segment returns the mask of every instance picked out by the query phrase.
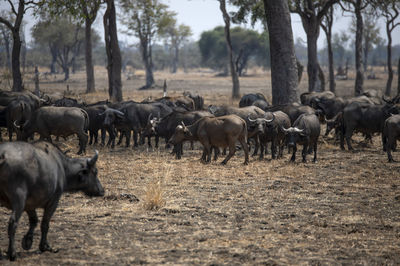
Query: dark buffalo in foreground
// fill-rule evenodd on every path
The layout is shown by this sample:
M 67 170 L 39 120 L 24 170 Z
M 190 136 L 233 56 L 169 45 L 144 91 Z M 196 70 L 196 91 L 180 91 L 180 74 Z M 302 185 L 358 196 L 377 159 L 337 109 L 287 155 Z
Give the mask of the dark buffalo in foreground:
M 249 93 L 251 94 L 246 94 L 243 96 L 242 97 L 239 102 L 239 107 L 244 107 L 253 105 L 254 102 L 258 100 L 262 100 L 266 102 L 268 102 L 267 101 L 264 95 L 260 93 Z
M 344 138 L 346 139 L 347 145 L 349 150 L 353 150 L 351 143 L 351 138 L 354 131 L 357 131 L 362 133 L 371 135 L 375 133 L 382 133 L 385 120 L 392 114 L 398 114 L 400 110 L 399 106 L 397 106 L 391 102 L 388 102 L 384 105 L 375 105 L 363 103 L 354 102 L 344 108 L 343 113 L 343 121 L 341 139 L 340 143 L 341 149 L 344 149 Z
M 17 125 L 19 130 L 17 133 L 19 140 L 25 140 L 34 133 L 39 133 L 41 139 L 45 139 L 51 142 L 51 135 L 66 137 L 74 134 L 78 135 L 80 148 L 78 154 L 85 152 L 88 139 L 87 131 L 89 124 L 89 118 L 87 112 L 80 108 L 74 107 L 58 107 L 50 106 L 48 107 L 42 107 L 33 112 L 31 119 L 27 121 L 22 125 Z
M 40 207 L 44 209 L 41 225 L 41 237 L 39 248 L 41 252 L 49 251 L 53 251 L 47 240 L 49 225 L 50 220 L 56 209 L 60 198 L 63 192 L 83 191 L 87 196 L 104 196 L 104 190 L 97 176 L 96 162 L 98 158 L 97 150 L 94 157 L 90 158 L 71 158 L 66 156 L 61 150 L 49 143 L 45 142 L 37 142 L 33 144 L 18 142 L 9 142 L 0 144 L 0 205 L 9 209 L 12 211 L 9 221 L 8 230 L 9 239 L 8 256 L 11 261 L 16 260 L 15 237 L 17 225 L 21 216 L 24 211 L 28 214 L 29 220 L 29 229 L 22 240 L 22 246 L 24 250 L 29 250 L 32 246 L 35 227 L 37 226 L 38 220 L 36 209 Z
M 397 140 L 400 140 L 400 115 L 393 115 L 391 116 L 385 120 L 382 138 L 383 142 L 383 146 L 384 150 L 386 150 L 389 162 L 394 162 L 391 152 L 395 150 L 396 148 L 396 144 Z
M 314 154 L 313 162 L 317 162 L 317 148 L 318 138 L 320 134 L 320 125 L 319 118 L 314 114 L 303 114 L 293 123 L 292 127 L 283 129 L 286 135 L 286 140 L 289 148 L 293 148 L 293 152 L 291 158 L 291 162 L 294 162 L 295 160 L 297 148 L 297 144 L 303 145 L 302 156 L 302 161 L 306 163 L 306 158 L 309 148 L 313 148 Z
M 248 164 L 249 160 L 247 141 L 247 126 L 245 121 L 237 115 L 226 115 L 228 116 L 214 117 L 204 117 L 197 121 L 192 126 L 179 125 L 176 127 L 174 135 L 171 138 L 170 142 L 175 145 L 179 144 L 186 140 L 200 141 L 203 146 L 203 154 L 201 158 L 202 161 L 208 163 L 211 161 L 211 152 L 213 147 L 224 148 L 229 147 L 229 152 L 226 158 L 222 162 L 222 164 L 226 164 L 236 151 L 236 141 L 239 141 L 245 154 L 245 160 L 244 164 Z
M 31 107 L 32 110 L 34 110 L 45 104 L 49 103 L 45 100 L 40 98 L 31 92 L 26 90 L 21 92 L 3 91 L 0 90 L 0 105 L 2 106 L 6 106 L 11 102 L 15 100 L 23 100 L 28 103 Z
M 271 149 L 272 159 L 279 158 L 283 156 L 283 150 L 284 146 L 285 134 L 282 128 L 289 128 L 291 124 L 288 115 L 281 111 L 277 111 L 272 113 L 268 111 L 263 118 L 259 118 L 253 119 L 250 116 L 249 119 L 250 127 L 255 127 L 255 131 L 257 132 L 260 144 L 261 150 L 259 158 L 263 160 L 264 154 L 264 148 L 266 149 L 267 142 L 271 142 Z M 279 147 L 279 151 L 277 155 L 277 145 Z

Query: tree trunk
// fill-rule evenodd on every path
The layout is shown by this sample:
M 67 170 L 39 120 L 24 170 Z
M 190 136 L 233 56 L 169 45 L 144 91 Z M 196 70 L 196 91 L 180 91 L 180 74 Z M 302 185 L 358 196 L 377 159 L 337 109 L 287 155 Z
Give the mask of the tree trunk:
M 4 43 L 5 48 L 6 52 L 6 65 L 11 72 L 12 69 L 11 63 L 10 48 L 10 36 L 6 29 L 2 29 L 2 32 Z
M 385 94 L 386 96 L 390 96 L 391 94 L 391 89 L 393 78 L 392 58 L 392 38 L 391 34 L 390 25 L 389 23 L 386 23 L 386 31 L 388 39 L 387 50 L 387 59 L 388 75 L 388 79 L 386 85 Z
M 220 9 L 223 15 L 223 17 L 225 24 L 225 35 L 228 52 L 228 61 L 232 79 L 232 99 L 236 99 L 240 98 L 240 87 L 238 75 L 236 69 L 233 58 L 233 51 L 230 34 L 230 18 L 228 13 L 227 13 L 225 4 L 225 0 L 219 0 L 220 4 Z
M 329 83 L 330 91 L 334 93 L 335 93 L 335 89 L 336 83 L 335 85 L 334 68 L 334 62 L 332 44 L 331 39 L 331 35 L 330 33 L 328 37 L 327 35 L 328 47 L 328 52 L 329 70 Z
M 111 102 L 118 102 L 122 101 L 122 93 L 121 70 L 121 56 L 118 41 L 116 22 L 115 4 L 113 0 L 106 0 L 107 8 L 104 14 L 103 21 L 105 33 L 105 39 L 107 58 L 107 66 L 109 89 L 109 96 Z
M 23 89 L 22 81 L 22 77 L 20 69 L 20 60 L 21 46 L 21 42 L 19 34 L 19 29 L 15 29 L 13 32 L 13 38 L 12 59 L 12 68 L 13 84 L 12 91 L 22 91 Z
M 176 73 L 177 71 L 178 66 L 179 54 L 179 49 L 177 45 L 175 45 L 174 50 L 174 55 L 172 65 L 172 73 Z
M 56 67 L 58 53 L 56 48 L 54 47 L 50 47 L 51 56 L 52 56 L 50 67 L 50 72 L 51 74 L 55 74 L 56 72 L 55 65 Z
M 362 16 L 361 11 L 362 0 L 357 0 L 356 3 L 355 7 L 356 21 L 356 25 L 355 56 L 356 75 L 355 86 L 355 96 L 357 96 L 362 95 L 363 91 L 363 83 L 364 79 L 363 66 L 362 50 L 363 46 L 362 44 L 363 28 L 363 20 Z
M 275 0 L 263 0 L 264 4 L 264 9 L 267 21 L 269 33 L 271 64 L 272 94 L 272 101 L 273 105 L 290 103 L 298 100 L 296 88 L 298 84 L 298 74 L 294 49 L 293 35 L 291 25 L 291 20 L 287 1 Z
M 310 30 L 308 30 L 307 37 L 307 45 L 308 57 L 307 70 L 309 81 L 309 89 L 308 87 L 309 92 L 316 91 L 322 91 L 321 85 L 320 83 L 319 76 L 317 52 L 317 43 L 318 35 L 316 35 L 314 31 Z
M 69 66 L 67 65 L 63 65 L 64 79 L 64 81 L 67 81 L 69 78 Z
M 397 72 L 398 78 L 397 91 L 397 95 L 400 95 L 400 59 L 399 57 L 398 64 Z
M 364 56 L 363 65 L 364 73 L 367 72 L 368 64 L 369 47 L 370 40 L 367 36 L 365 39 L 364 48 Z
M 86 93 L 94 93 L 95 91 L 95 84 L 94 69 L 92 57 L 92 36 L 91 31 L 92 21 L 88 18 L 86 18 L 85 25 L 85 53 L 86 73 L 86 78 L 87 84 Z

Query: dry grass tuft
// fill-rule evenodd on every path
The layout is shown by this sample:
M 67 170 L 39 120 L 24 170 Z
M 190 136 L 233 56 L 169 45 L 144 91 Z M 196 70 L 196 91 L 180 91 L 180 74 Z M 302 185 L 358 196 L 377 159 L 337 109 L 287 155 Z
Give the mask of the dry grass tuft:
M 145 210 L 158 210 L 164 206 L 166 202 L 164 196 L 164 192 L 162 182 L 161 180 L 157 180 L 159 181 L 149 183 L 146 189 L 145 194 L 143 201 L 143 206 Z

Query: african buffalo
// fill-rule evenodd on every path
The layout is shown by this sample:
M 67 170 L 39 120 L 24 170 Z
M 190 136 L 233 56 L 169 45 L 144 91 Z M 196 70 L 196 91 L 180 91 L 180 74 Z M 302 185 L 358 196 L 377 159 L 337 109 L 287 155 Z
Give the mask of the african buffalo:
M 21 124 L 25 123 L 25 121 L 29 120 L 32 114 L 32 112 L 31 105 L 24 100 L 12 100 L 14 101 L 10 102 L 6 108 L 6 116 L 7 126 L 9 137 L 9 141 L 12 141 L 12 135 L 14 131 L 14 124 Z
M 382 138 L 383 142 L 383 146 L 384 150 L 386 150 L 389 162 L 394 162 L 391 152 L 395 150 L 396 146 L 396 141 L 400 139 L 400 115 L 393 115 L 391 116 L 385 120 Z
M 320 125 L 319 118 L 314 114 L 304 114 L 300 116 L 293 124 L 289 129 L 283 128 L 286 136 L 286 140 L 289 148 L 293 148 L 293 154 L 292 152 L 291 162 L 294 162 L 295 160 L 297 148 L 297 144 L 303 144 L 302 157 L 303 157 L 302 161 L 306 163 L 306 156 L 308 152 L 309 148 L 313 148 L 314 154 L 313 162 L 317 162 L 317 148 L 318 138 L 320 134 Z
M 199 140 L 203 146 L 203 154 L 201 158 L 202 161 L 207 163 L 211 161 L 211 152 L 213 147 L 219 147 L 224 148 L 229 147 L 229 153 L 226 158 L 222 162 L 222 164 L 226 164 L 231 157 L 235 154 L 236 148 L 236 141 L 239 141 L 245 153 L 245 160 L 244 164 L 248 164 L 249 159 L 247 141 L 247 126 L 245 121 L 237 115 L 226 115 L 228 116 L 214 117 L 204 117 L 197 121 L 192 126 L 179 125 L 176 127 L 174 135 L 171 138 L 170 142 L 175 145 L 179 144 L 186 140 Z
M 137 142 L 138 135 L 142 130 L 147 125 L 149 116 L 151 115 L 154 117 L 163 117 L 171 113 L 173 109 L 167 105 L 160 102 L 147 103 L 143 103 L 132 102 L 125 104 L 120 108 L 118 110 L 125 114 L 125 119 L 126 123 L 118 126 L 120 127 L 127 137 L 126 147 L 130 146 L 130 131 L 133 130 L 134 132 L 134 147 L 138 147 L 138 140 Z
M 325 91 L 321 92 L 306 92 L 301 94 L 300 96 L 300 100 L 301 104 L 306 105 L 312 106 L 311 104 L 313 100 L 318 99 L 330 99 L 335 98 L 335 94 L 333 92 L 329 91 Z
M 149 120 L 148 124 L 142 133 L 143 137 L 151 135 L 156 135 L 156 147 L 158 147 L 158 137 L 164 137 L 166 144 L 174 133 L 177 126 L 183 122 L 186 125 L 191 125 L 201 118 L 206 117 L 213 117 L 213 115 L 206 111 L 194 111 L 184 112 L 175 111 L 161 119 L 155 117 Z M 181 144 L 174 147 L 174 151 L 176 154 L 176 158 L 179 159 L 181 158 L 182 150 Z
M 291 123 L 294 123 L 299 116 L 303 114 L 315 114 L 316 110 L 311 107 L 307 105 L 301 105 L 296 103 L 293 103 L 289 104 L 275 105 L 270 107 L 265 111 L 273 112 L 277 111 L 281 111 L 285 113 L 289 116 Z
M 266 103 L 267 101 L 264 95 L 260 93 L 249 93 L 251 94 L 246 94 L 243 96 L 242 97 L 239 102 L 239 107 L 244 107 L 253 105 L 254 102 L 258 100 L 264 100 Z
M 104 196 L 104 190 L 97 176 L 96 162 L 98 158 L 98 152 L 91 158 L 71 158 L 66 156 L 63 152 L 53 145 L 49 143 L 40 141 L 33 144 L 18 141 L 16 142 L 9 142 L 0 144 L 0 205 L 6 207 L 12 211 L 9 221 L 8 230 L 9 239 L 8 256 L 11 261 L 16 260 L 15 240 L 15 236 L 17 225 L 21 216 L 24 211 L 29 215 L 29 229 L 23 238 L 22 243 L 23 249 L 29 250 L 32 246 L 35 227 L 37 226 L 38 220 L 36 209 L 43 208 L 44 210 L 41 226 L 41 238 L 39 246 L 40 251 L 53 251 L 47 240 L 49 225 L 50 220 L 56 209 L 60 198 L 63 192 L 83 191 L 87 196 Z
M 195 110 L 202 110 L 204 106 L 204 98 L 201 96 L 197 94 L 192 93 L 188 91 L 186 91 L 182 94 L 185 96 L 191 98 L 194 102 L 195 106 Z
M 351 143 L 351 137 L 354 131 L 358 131 L 365 134 L 382 133 L 384 125 L 385 120 L 392 114 L 398 114 L 400 110 L 399 106 L 397 106 L 392 102 L 388 101 L 385 105 L 375 105 L 355 102 L 345 107 L 343 111 L 343 121 L 341 139 L 340 145 L 342 150 L 344 147 L 344 138 L 346 138 L 347 145 L 349 150 L 353 150 Z
M 78 134 L 80 148 L 78 154 L 85 152 L 88 139 L 87 131 L 89 124 L 89 118 L 87 112 L 80 108 L 74 107 L 58 107 L 51 106 L 47 107 L 42 107 L 33 112 L 30 120 L 27 120 L 23 125 L 16 125 L 17 129 L 17 140 L 25 140 L 35 132 L 39 133 L 41 139 L 46 139 L 51 142 L 51 135 L 66 137 L 73 134 Z
M 264 154 L 264 147 L 266 147 L 267 143 L 271 141 L 271 149 L 272 159 L 278 158 L 282 157 L 283 153 L 285 134 L 282 128 L 289 128 L 291 124 L 288 115 L 281 111 L 277 111 L 272 113 L 268 111 L 263 118 L 259 118 L 253 119 L 249 116 L 250 127 L 255 126 L 261 146 L 261 150 L 259 158 L 263 160 Z M 276 157 L 277 145 L 279 148 L 279 152 Z

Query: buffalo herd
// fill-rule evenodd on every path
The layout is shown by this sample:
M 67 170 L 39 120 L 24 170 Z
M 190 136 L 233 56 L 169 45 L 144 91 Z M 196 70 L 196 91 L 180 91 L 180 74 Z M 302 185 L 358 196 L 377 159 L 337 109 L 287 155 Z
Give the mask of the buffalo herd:
M 313 162 L 317 162 L 317 147 L 321 124 L 326 124 L 325 136 L 333 129 L 340 140 L 340 147 L 345 150 L 344 139 L 349 150 L 353 149 L 351 139 L 354 132 L 360 132 L 368 138 L 377 133 L 382 135 L 383 150 L 387 152 L 389 162 L 394 162 L 392 154 L 400 137 L 400 95 L 390 99 L 379 97 L 372 91 L 360 96 L 346 99 L 329 92 L 319 92 L 303 93 L 300 97 L 300 103 L 270 105 L 262 93 L 245 94 L 239 102 L 239 107 L 210 105 L 206 107 L 202 96 L 185 91 L 181 96 L 146 99 L 141 102 L 129 101 L 114 103 L 103 101 L 90 104 L 67 97 L 56 99 L 46 95 L 39 97 L 28 91 L 20 92 L 0 91 L 0 126 L 7 129 L 9 142 L 0 143 L 0 205 L 12 210 L 8 230 L 9 239 L 8 256 L 10 260 L 15 260 L 16 256 L 14 235 L 18 221 L 23 211 L 27 212 L 29 219 L 29 229 L 22 241 L 22 247 L 26 250 L 31 249 L 34 230 L 38 222 L 35 208 L 44 208 L 44 214 L 41 224 L 41 239 L 39 247 L 40 251 L 51 251 L 47 238 L 49 222 L 56 208 L 61 195 L 65 191 L 82 191 L 91 196 L 104 196 L 104 190 L 97 176 L 96 162 L 98 158 L 97 150 L 92 158 L 71 158 L 52 143 L 52 136 L 65 138 L 75 134 L 79 140 L 79 154 L 85 154 L 87 145 L 97 144 L 99 131 L 101 136 L 101 144 L 113 148 L 125 139 L 125 146 L 129 147 L 133 136 L 133 148 L 144 144 L 147 137 L 147 146 L 152 147 L 151 139 L 155 138 L 155 147 L 159 148 L 159 137 L 164 138 L 166 147 L 172 146 L 172 151 L 178 160 L 182 157 L 184 141 L 199 141 L 203 147 L 201 161 L 208 164 L 211 160 L 211 155 L 214 150 L 214 160 L 229 147 L 229 151 L 222 163 L 226 164 L 239 148 L 243 150 L 245 158 L 244 163 L 248 165 L 250 148 L 254 149 L 252 156 L 258 155 L 261 160 L 270 148 L 272 159 L 281 158 L 285 147 L 292 152 L 290 161 L 295 162 L 297 145 L 302 145 L 302 159 L 305 163 L 307 154 L 314 153 Z M 40 136 L 40 140 L 34 140 L 35 133 Z M 107 145 L 105 140 L 108 134 Z

